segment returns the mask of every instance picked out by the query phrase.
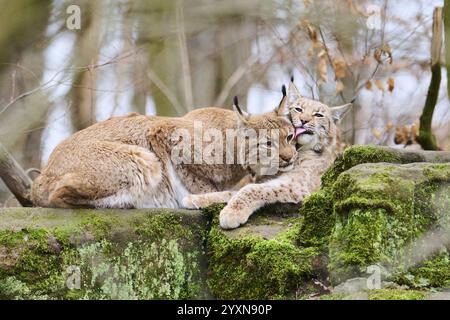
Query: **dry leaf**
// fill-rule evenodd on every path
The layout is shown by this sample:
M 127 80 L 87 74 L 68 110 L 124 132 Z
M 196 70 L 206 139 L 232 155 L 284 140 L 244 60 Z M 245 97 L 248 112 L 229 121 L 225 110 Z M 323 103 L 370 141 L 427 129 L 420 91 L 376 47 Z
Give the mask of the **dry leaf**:
M 344 83 L 343 85 L 342 81 L 338 80 L 337 82 L 336 80 L 336 94 L 340 94 L 344 89 Z
M 376 139 L 381 139 L 382 135 L 382 132 L 376 128 L 372 128 L 372 130 L 371 130 L 373 134 Z
M 417 123 L 414 123 L 411 127 L 411 135 L 414 141 L 415 141 L 417 137 L 419 134 L 419 123 L 415 122 Z
M 370 80 L 366 82 L 365 88 L 370 91 L 372 90 L 372 83 Z
M 315 28 L 308 20 L 304 20 L 300 23 L 301 27 L 306 28 L 308 35 L 310 39 L 313 43 L 316 43 L 317 41 L 317 33 Z
M 387 131 L 391 131 L 392 130 L 394 126 L 392 122 L 388 122 L 387 127 L 386 125 Z
M 323 48 L 321 51 L 320 50 L 317 56 L 318 58 L 322 58 L 326 56 L 326 52 Z
M 385 45 L 384 43 L 381 49 L 383 53 L 383 54 L 387 56 L 390 64 L 392 64 L 393 61 L 392 56 L 392 51 L 389 45 L 390 44 L 385 43 Z
M 323 82 L 327 82 L 327 63 L 325 58 L 323 57 L 319 59 L 317 66 L 319 77 L 320 78 L 319 81 Z
M 395 84 L 394 78 L 390 77 L 387 82 L 388 84 L 388 89 L 391 93 L 394 90 Z
M 379 64 L 383 64 L 383 60 L 382 57 L 386 55 L 388 62 L 389 60 L 389 64 L 392 64 L 393 60 L 392 55 L 392 51 L 389 45 L 385 43 L 381 48 L 379 48 L 375 49 L 374 54 L 374 58 Z
M 374 59 L 380 64 L 384 63 L 383 62 L 381 58 L 382 55 L 382 51 L 380 49 L 376 49 L 374 52 Z
M 335 59 L 333 62 L 333 66 L 335 73 L 337 79 L 341 79 L 346 77 L 346 64 L 344 60 L 340 59 Z
M 375 84 L 380 91 L 384 92 L 385 90 L 384 83 L 379 79 L 378 78 L 375 82 Z

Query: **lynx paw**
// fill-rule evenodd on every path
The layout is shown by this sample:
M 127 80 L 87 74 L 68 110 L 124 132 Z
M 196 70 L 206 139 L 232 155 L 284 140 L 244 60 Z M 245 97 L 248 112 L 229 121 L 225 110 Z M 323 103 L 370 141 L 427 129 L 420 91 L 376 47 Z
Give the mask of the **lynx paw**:
M 202 208 L 197 204 L 198 200 L 198 196 L 194 195 L 189 195 L 185 197 L 184 197 L 182 201 L 182 206 L 187 209 L 197 209 Z
M 205 208 L 212 204 L 213 204 L 210 200 L 209 198 L 202 196 L 204 195 L 198 195 L 192 194 L 183 198 L 182 202 L 182 206 L 185 208 L 190 209 L 200 209 Z
M 239 210 L 233 209 L 229 206 L 227 206 L 221 211 L 219 219 L 221 228 L 226 229 L 234 229 L 240 226 L 241 225 L 246 223 L 251 213 L 246 212 L 246 210 Z

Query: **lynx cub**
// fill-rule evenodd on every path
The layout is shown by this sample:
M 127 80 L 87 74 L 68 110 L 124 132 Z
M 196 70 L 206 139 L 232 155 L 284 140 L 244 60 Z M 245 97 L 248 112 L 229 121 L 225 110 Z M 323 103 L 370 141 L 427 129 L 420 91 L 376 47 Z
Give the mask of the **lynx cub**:
M 190 193 L 204 193 L 231 189 L 236 184 L 246 175 L 258 173 L 258 164 L 243 163 L 239 164 L 174 163 L 171 152 L 181 142 L 173 139 L 173 133 L 179 129 L 187 130 L 192 135 L 195 128 L 195 121 L 202 121 L 204 128 L 217 128 L 222 134 L 228 129 L 238 130 L 258 129 L 279 130 L 281 141 L 279 148 L 279 167 L 291 167 L 296 153 L 295 146 L 288 142 L 287 136 L 293 135 L 294 129 L 284 112 L 286 96 L 274 111 L 261 115 L 249 115 L 243 112 L 236 103 L 234 111 L 217 108 L 198 109 L 180 118 L 149 116 L 134 114 L 112 118 L 94 125 L 75 134 L 57 146 L 51 155 L 47 165 L 33 183 L 31 194 L 35 206 L 67 208 L 79 207 L 96 208 L 139 208 L 160 207 L 179 208 L 183 198 Z
M 295 137 L 299 152 L 294 165 L 294 169 L 288 172 L 281 173 L 276 177 L 261 178 L 255 183 L 246 185 L 236 193 L 232 192 L 221 192 L 199 195 L 190 195 L 184 199 L 184 205 L 191 208 L 196 207 L 203 207 L 212 203 L 223 202 L 228 202 L 227 206 L 220 212 L 220 224 L 222 228 L 227 229 L 235 228 L 245 223 L 253 212 L 267 204 L 279 202 L 286 203 L 299 203 L 307 196 L 319 188 L 321 181 L 321 176 L 334 161 L 336 157 L 336 148 L 337 128 L 336 124 L 352 106 L 351 104 L 331 108 L 319 102 L 302 97 L 295 85 L 291 81 L 288 97 L 289 114 L 291 121 L 295 128 Z

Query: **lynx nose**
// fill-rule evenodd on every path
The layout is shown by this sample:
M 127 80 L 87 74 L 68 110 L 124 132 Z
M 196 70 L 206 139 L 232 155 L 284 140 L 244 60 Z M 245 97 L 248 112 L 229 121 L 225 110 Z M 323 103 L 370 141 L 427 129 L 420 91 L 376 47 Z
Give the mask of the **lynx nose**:
M 310 120 L 300 120 L 302 125 L 303 126 L 308 123 L 309 123 Z

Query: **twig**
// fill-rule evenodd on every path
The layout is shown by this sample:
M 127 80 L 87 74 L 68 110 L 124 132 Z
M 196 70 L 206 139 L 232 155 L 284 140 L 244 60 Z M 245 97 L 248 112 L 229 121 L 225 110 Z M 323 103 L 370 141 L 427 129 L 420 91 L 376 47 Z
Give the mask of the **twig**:
M 148 68 L 147 71 L 147 75 L 151 81 L 155 84 L 166 97 L 176 110 L 177 114 L 182 115 L 185 111 L 184 109 L 176 97 L 171 91 L 163 82 L 152 69 Z
M 244 64 L 238 67 L 228 79 L 223 88 L 221 92 L 215 102 L 215 106 L 221 106 L 225 104 L 226 100 L 230 93 L 233 88 L 246 73 L 250 69 L 259 61 L 258 56 L 252 55 L 246 60 Z

